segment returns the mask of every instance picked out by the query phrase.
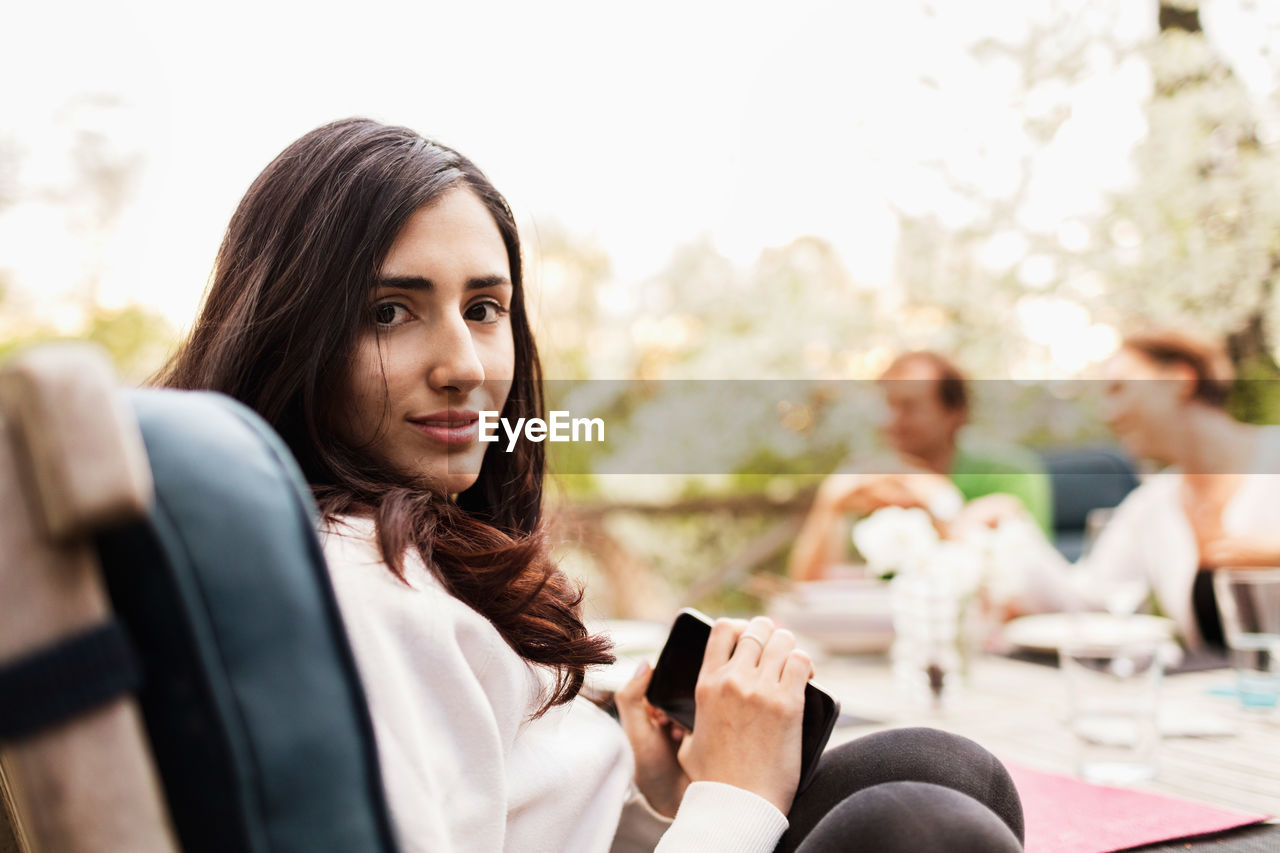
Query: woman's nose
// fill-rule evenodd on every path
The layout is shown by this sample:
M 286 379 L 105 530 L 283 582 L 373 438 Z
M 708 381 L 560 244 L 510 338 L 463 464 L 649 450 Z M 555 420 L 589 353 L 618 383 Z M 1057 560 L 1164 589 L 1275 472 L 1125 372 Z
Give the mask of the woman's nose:
M 484 369 L 469 328 L 464 319 L 460 317 L 435 329 L 431 349 L 432 355 L 427 377 L 430 385 L 435 389 L 466 394 L 484 382 Z

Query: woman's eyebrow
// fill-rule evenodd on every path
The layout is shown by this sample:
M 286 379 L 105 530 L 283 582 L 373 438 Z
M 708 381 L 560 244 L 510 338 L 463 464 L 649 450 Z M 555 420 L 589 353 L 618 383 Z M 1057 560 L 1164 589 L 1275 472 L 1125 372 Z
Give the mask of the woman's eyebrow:
M 435 285 L 429 278 L 418 276 L 384 276 L 375 280 L 375 286 L 379 288 L 399 289 L 413 291 L 428 291 L 434 289 Z M 511 286 L 511 282 L 507 277 L 500 275 L 473 277 L 466 282 L 465 289 L 474 290 L 505 286 Z

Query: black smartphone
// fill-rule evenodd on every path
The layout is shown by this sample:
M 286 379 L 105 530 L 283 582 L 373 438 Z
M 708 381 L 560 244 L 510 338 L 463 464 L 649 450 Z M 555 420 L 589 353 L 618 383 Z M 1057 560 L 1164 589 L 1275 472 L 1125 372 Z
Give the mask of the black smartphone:
M 689 731 L 693 731 L 695 724 L 695 688 L 713 622 L 707 616 L 692 608 L 685 608 L 679 612 L 656 664 L 646 694 L 647 700 Z M 828 692 L 810 680 L 806 686 L 803 716 L 801 770 L 797 794 L 806 788 L 829 739 L 840 712 L 839 702 Z

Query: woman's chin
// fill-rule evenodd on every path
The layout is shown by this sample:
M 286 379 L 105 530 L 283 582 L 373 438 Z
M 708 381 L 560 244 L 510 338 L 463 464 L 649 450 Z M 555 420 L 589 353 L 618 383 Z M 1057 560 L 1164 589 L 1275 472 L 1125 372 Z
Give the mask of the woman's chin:
M 468 489 L 478 480 L 478 468 L 474 471 L 451 471 L 444 475 L 443 479 L 446 491 L 451 495 L 455 495 Z

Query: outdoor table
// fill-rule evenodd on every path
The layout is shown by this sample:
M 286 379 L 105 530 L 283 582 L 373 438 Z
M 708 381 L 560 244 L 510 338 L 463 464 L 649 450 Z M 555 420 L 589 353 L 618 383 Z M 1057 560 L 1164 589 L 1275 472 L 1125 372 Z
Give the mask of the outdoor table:
M 1074 736 L 1066 725 L 1066 689 L 1061 673 L 1055 667 L 997 656 L 980 656 L 973 660 L 960 690 L 940 709 L 906 701 L 896 688 L 885 656 L 831 656 L 817 661 L 818 681 L 840 699 L 843 712 L 851 719 L 837 727 L 830 742 L 835 745 L 881 729 L 910 725 L 932 726 L 972 738 L 1001 758 L 1037 770 L 1072 775 L 1075 752 Z M 1158 777 L 1133 788 L 1251 813 L 1280 815 L 1280 712 L 1251 712 L 1238 708 L 1234 697 L 1221 695 L 1233 686 L 1234 674 L 1228 669 L 1219 669 L 1166 676 L 1160 692 L 1162 720 L 1202 728 L 1229 727 L 1233 734 L 1163 737 L 1157 759 Z M 1210 843 L 1189 848 L 1182 842 L 1167 849 L 1215 849 Z M 1280 826 L 1240 832 L 1275 832 L 1280 839 Z

